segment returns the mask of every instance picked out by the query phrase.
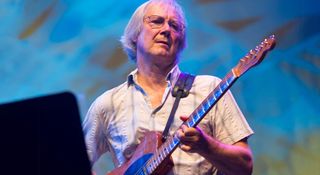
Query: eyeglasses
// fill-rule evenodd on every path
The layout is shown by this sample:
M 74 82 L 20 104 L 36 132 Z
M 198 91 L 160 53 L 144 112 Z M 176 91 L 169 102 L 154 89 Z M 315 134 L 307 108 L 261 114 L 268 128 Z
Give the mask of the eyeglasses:
M 156 15 L 152 15 L 150 16 L 144 17 L 144 21 L 149 24 L 151 28 L 156 29 L 163 27 L 163 26 L 165 23 L 166 19 L 164 17 Z M 184 25 L 176 20 L 170 19 L 169 19 L 168 23 L 170 27 L 174 30 L 174 32 L 178 33 L 183 31 L 184 29 Z

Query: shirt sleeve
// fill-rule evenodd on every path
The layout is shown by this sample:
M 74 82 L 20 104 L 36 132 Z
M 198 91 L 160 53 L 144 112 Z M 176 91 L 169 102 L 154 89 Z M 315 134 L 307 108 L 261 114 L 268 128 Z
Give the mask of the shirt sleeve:
M 87 150 L 91 164 L 92 165 L 98 160 L 101 155 L 109 150 L 106 137 L 104 133 L 104 129 L 101 118 L 106 114 L 104 110 L 103 109 L 101 102 L 97 99 L 91 106 L 88 111 L 84 121 L 83 124 L 83 128 Z

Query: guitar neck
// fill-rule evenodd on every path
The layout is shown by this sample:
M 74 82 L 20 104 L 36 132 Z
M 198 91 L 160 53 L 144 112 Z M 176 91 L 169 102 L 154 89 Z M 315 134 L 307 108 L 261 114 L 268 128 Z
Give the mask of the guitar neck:
M 228 90 L 239 77 L 247 71 L 253 67 L 259 64 L 263 60 L 265 56 L 268 51 L 274 48 L 276 40 L 274 35 L 271 35 L 259 44 L 254 50 L 250 50 L 250 52 L 240 59 L 239 63 L 232 69 L 218 85 L 191 114 L 188 119 L 183 124 L 189 127 L 195 127 L 205 116 L 218 101 Z M 169 137 L 165 143 L 164 143 L 154 152 L 153 148 L 151 153 L 146 154 L 136 160 L 136 157 L 126 163 L 129 163 L 117 168 L 110 173 L 114 174 L 129 174 L 151 174 L 155 173 L 159 174 L 163 174 L 163 171 L 167 171 L 168 166 L 165 163 L 174 150 L 175 150 L 180 143 L 180 139 L 176 136 L 176 132 L 171 136 Z M 147 137 L 147 139 L 148 143 L 153 141 L 154 137 Z M 145 145 L 141 145 L 143 146 L 139 146 L 137 151 L 142 151 L 142 149 Z M 140 152 L 138 152 L 136 156 L 141 156 Z M 147 142 L 143 142 L 146 144 Z
M 232 69 L 225 77 L 216 87 L 206 98 L 192 113 L 189 117 L 188 120 L 183 123 L 189 127 L 195 127 L 204 117 L 210 110 L 227 91 L 233 84 L 238 78 L 234 73 Z M 144 168 L 151 174 L 162 162 L 162 161 L 170 155 L 176 148 L 180 143 L 180 141 L 176 134 L 172 134 L 174 135 L 169 137 L 168 138 L 165 143 L 164 143 L 160 146 L 156 152 L 146 163 Z

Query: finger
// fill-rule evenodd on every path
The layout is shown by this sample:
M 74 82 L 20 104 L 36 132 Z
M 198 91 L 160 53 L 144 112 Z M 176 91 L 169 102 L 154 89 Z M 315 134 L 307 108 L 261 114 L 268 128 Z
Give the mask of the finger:
M 183 137 L 185 137 L 184 132 L 183 133 L 182 129 L 179 129 L 178 131 L 177 129 L 176 136 L 181 139 Z
M 188 144 L 192 144 L 198 141 L 199 140 L 198 137 L 190 137 L 182 136 L 180 139 L 180 140 L 182 143 L 190 145 Z
M 187 121 L 189 117 L 187 116 L 180 116 L 180 119 L 185 122 L 186 121 Z
M 200 134 L 198 130 L 195 128 L 190 127 L 192 128 L 190 128 L 188 127 L 183 130 L 186 137 L 187 136 L 198 136 Z
M 187 131 L 189 127 L 185 125 L 181 125 L 181 127 L 180 127 L 182 131 L 182 132 L 186 132 Z
M 200 140 L 201 134 L 197 129 L 193 128 L 189 128 L 187 129 L 182 133 L 184 134 L 180 136 L 180 140 L 184 143 L 191 142 L 189 143 L 194 142 L 198 142 Z
M 188 145 L 182 144 L 179 145 L 179 146 L 181 150 L 188 152 L 190 152 L 192 149 L 192 147 Z

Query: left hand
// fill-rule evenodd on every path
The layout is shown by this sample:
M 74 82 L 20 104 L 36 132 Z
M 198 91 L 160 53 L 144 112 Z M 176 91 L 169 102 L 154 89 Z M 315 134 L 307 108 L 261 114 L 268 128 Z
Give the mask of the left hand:
M 177 135 L 181 142 L 180 145 L 180 147 L 183 151 L 195 153 L 200 153 L 202 150 L 203 152 L 205 147 L 206 149 L 207 142 L 204 135 L 203 136 L 203 131 L 198 127 L 192 128 L 194 127 L 189 128 L 188 126 L 184 125 L 183 124 L 177 132 Z M 181 116 L 180 119 L 184 121 L 186 121 L 188 118 L 189 117 Z

